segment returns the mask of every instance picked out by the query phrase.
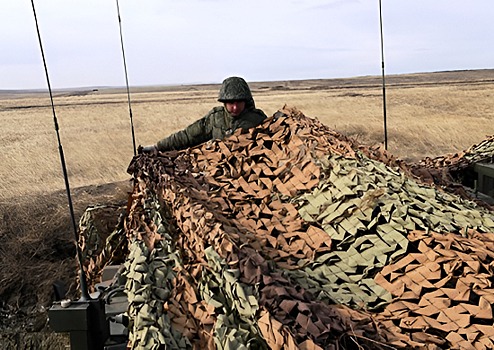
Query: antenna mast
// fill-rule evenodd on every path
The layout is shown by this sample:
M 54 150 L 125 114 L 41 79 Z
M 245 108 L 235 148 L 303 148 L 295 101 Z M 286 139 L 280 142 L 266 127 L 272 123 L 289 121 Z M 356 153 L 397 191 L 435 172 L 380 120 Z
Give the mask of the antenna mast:
M 387 125 L 386 104 L 386 100 L 385 77 L 385 72 L 384 55 L 383 32 L 382 15 L 382 11 L 381 0 L 379 0 L 379 4 L 380 24 L 380 28 L 381 48 L 381 52 L 382 74 L 382 79 L 383 101 L 383 105 L 384 127 L 384 140 L 385 150 L 389 149 L 388 148 L 387 131 Z
M 34 17 L 38 38 L 41 53 L 43 62 L 50 99 L 54 123 L 58 144 L 60 158 L 65 184 L 72 226 L 75 240 L 79 270 L 79 274 L 81 293 L 80 301 L 92 300 L 89 295 L 84 271 L 81 251 L 78 245 L 78 237 L 77 228 L 75 220 L 75 216 L 71 196 L 69 182 L 65 160 L 64 154 L 61 142 L 58 123 L 53 100 L 53 96 L 44 52 L 37 18 L 34 4 L 34 0 L 31 1 Z
M 132 136 L 134 156 L 137 156 L 135 137 L 132 112 L 130 94 L 128 79 L 127 69 L 126 62 L 124 47 L 122 31 L 121 18 L 119 8 L 119 4 L 118 0 L 116 0 L 117 11 L 119 26 L 121 46 L 125 75 L 127 94 L 128 104 L 130 119 Z

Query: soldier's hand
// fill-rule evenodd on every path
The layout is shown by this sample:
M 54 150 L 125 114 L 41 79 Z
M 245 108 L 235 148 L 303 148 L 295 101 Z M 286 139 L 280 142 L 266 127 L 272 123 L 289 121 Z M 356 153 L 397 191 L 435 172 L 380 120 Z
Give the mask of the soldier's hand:
M 158 151 L 156 150 L 158 150 L 156 145 L 147 145 L 149 146 L 144 146 L 139 148 L 140 152 L 138 153 L 153 153 Z

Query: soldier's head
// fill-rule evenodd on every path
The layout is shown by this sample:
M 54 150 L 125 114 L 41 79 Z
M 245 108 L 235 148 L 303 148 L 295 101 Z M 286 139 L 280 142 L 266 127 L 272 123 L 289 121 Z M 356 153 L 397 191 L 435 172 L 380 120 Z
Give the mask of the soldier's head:
M 239 77 L 229 77 L 224 80 L 221 87 L 219 92 L 218 101 L 224 103 L 225 107 L 229 113 L 233 116 L 237 116 L 243 112 L 247 106 L 253 105 L 253 100 L 252 95 L 250 89 L 248 85 L 244 79 Z

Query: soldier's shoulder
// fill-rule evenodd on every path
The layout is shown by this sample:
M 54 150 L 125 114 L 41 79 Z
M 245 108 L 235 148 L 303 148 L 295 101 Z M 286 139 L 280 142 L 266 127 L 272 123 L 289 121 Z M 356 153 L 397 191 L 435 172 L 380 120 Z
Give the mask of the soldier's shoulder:
M 218 118 L 222 116 L 223 116 L 224 110 L 225 110 L 223 106 L 218 106 L 213 108 L 201 119 L 205 120 L 209 120 Z
M 256 114 L 263 119 L 267 118 L 267 116 L 264 112 L 264 111 L 260 109 L 254 108 L 253 110 L 252 108 L 252 113 Z
M 226 110 L 225 109 L 224 106 L 217 106 L 213 108 L 209 113 L 209 114 L 222 113 Z

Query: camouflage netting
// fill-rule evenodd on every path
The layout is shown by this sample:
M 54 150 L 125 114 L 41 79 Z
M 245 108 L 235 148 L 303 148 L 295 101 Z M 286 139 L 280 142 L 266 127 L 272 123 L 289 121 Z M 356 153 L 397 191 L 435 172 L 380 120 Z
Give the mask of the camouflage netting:
M 79 243 L 85 268 L 86 279 L 91 292 L 95 291 L 94 288 L 95 284 L 101 280 L 101 274 L 104 267 L 109 264 L 120 264 L 124 262 L 128 253 L 128 243 L 124 240 L 125 232 L 124 227 L 125 209 L 115 205 L 98 205 L 87 207 L 85 211 L 79 220 Z
M 458 172 L 465 169 L 478 162 L 494 162 L 494 135 L 488 137 L 478 144 L 472 146 L 468 149 L 464 151 L 444 156 L 440 156 L 435 158 L 430 158 L 428 157 L 421 161 L 420 164 L 431 168 L 446 168 L 450 172 Z
M 379 349 L 414 347 L 426 349 L 494 349 L 494 334 L 492 307 L 494 303 L 494 233 L 493 212 L 465 199 L 413 179 L 408 169 L 383 150 L 361 146 L 294 109 L 284 109 L 255 129 L 183 151 L 137 156 L 130 165 L 135 184 L 124 225 L 130 252 L 125 263 L 131 320 L 130 346 L 136 349 L 172 348 L 177 349 L 348 349 L 357 347 Z
M 468 149 L 461 152 L 433 158 L 428 157 L 415 164 L 409 166 L 409 171 L 426 182 L 440 186 L 450 192 L 458 194 L 465 198 L 470 198 L 475 200 L 465 189 L 462 184 L 471 188 L 476 186 L 474 182 L 477 176 L 474 172 L 473 168 L 476 163 L 494 163 L 494 135 L 487 137 L 487 138 L 478 144 L 472 146 Z M 479 204 L 491 209 L 494 209 L 492 205 L 480 202 Z

